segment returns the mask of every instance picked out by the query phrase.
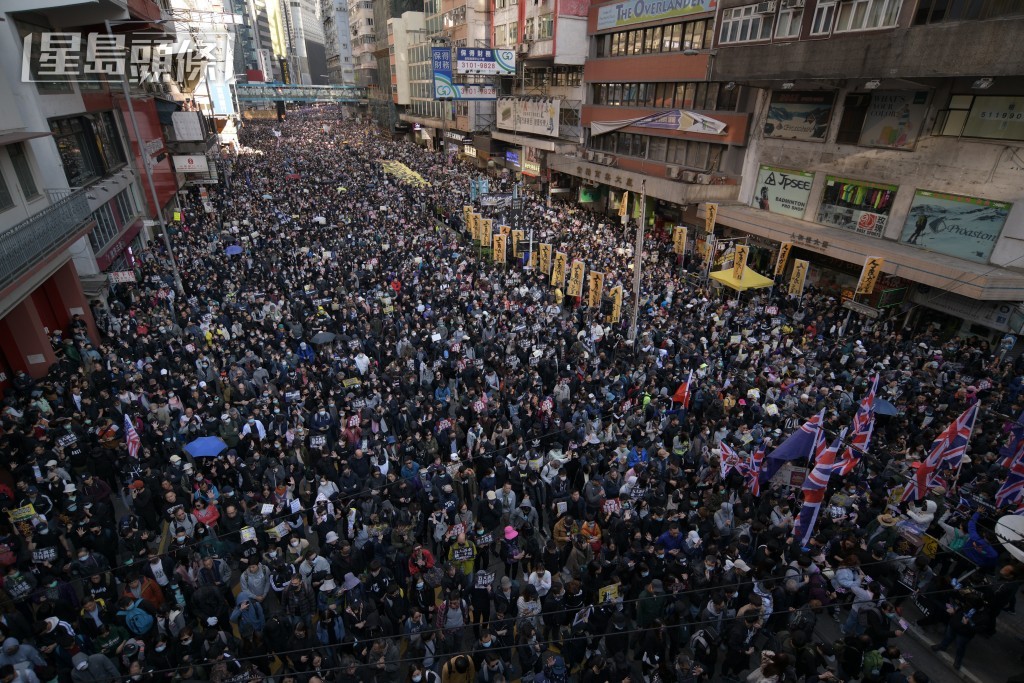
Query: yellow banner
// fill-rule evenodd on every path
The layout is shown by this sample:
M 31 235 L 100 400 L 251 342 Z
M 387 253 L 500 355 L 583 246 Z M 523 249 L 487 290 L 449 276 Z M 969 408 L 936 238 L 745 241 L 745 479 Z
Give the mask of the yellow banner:
M 564 286 L 567 264 L 567 255 L 562 252 L 555 252 L 553 266 L 551 276 L 551 282 L 552 286 L 559 288 Z
M 705 229 L 707 233 L 713 233 L 716 224 L 717 216 L 717 212 L 719 207 L 717 203 L 706 203 L 706 208 Z
M 618 214 L 621 218 L 627 215 L 628 207 L 629 193 L 628 191 L 623 194 L 622 199 L 620 203 Z
M 793 245 L 791 242 L 784 242 L 780 244 L 777 260 L 774 271 L 774 275 L 777 276 L 781 275 L 784 271 L 788 257 Z
M 604 282 L 605 274 L 601 272 L 596 272 L 592 271 L 589 276 L 588 281 L 588 305 L 591 307 L 600 307 L 603 294 Z
M 582 296 L 585 271 L 586 267 L 584 262 L 580 260 L 573 260 L 569 278 L 569 283 L 566 292 L 568 296 L 580 297 Z
M 872 257 L 868 256 L 862 270 L 856 291 L 857 294 L 871 294 L 873 291 L 878 280 L 882 273 L 882 269 L 884 265 L 884 259 L 880 257 Z
M 474 241 L 479 242 L 477 214 L 471 212 L 469 215 L 467 223 L 468 223 L 470 230 L 471 236 Z
M 676 226 L 673 232 L 673 250 L 675 254 L 684 255 L 687 241 L 687 228 L 684 226 Z
M 499 230 L 502 234 L 506 236 L 506 237 L 510 235 L 511 231 L 511 227 L 507 225 L 501 225 L 500 227 L 499 225 Z
M 493 261 L 496 263 L 506 263 L 506 248 L 507 236 L 503 234 L 499 233 L 494 235 L 493 240 Z
M 552 248 L 551 244 L 541 243 L 539 246 L 539 257 L 541 273 L 545 276 L 548 276 L 551 272 L 551 266 Z
M 478 217 L 478 223 L 480 224 L 481 244 L 482 247 L 487 247 L 491 246 L 491 243 L 493 231 L 493 219 L 483 219 L 482 217 Z
M 737 245 L 735 248 L 733 267 L 733 278 L 738 282 L 742 280 L 746 266 L 749 252 L 749 247 L 745 245 Z
M 789 283 L 788 291 L 790 295 L 794 295 L 798 297 L 802 296 L 805 284 L 806 277 L 809 264 L 807 260 L 795 259 L 794 266 Z
M 520 243 L 525 239 L 525 234 L 523 230 L 512 230 L 511 234 L 512 252 L 514 256 L 520 256 Z
M 621 313 L 623 294 L 623 288 L 620 284 L 610 290 L 612 301 L 612 305 L 611 318 L 610 322 L 614 323 L 618 323 L 621 317 Z

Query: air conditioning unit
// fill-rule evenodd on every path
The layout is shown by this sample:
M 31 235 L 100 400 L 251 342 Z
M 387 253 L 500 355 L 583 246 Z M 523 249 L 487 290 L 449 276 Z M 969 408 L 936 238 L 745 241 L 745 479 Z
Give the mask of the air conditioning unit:
M 696 182 L 697 177 L 698 173 L 691 171 L 685 171 L 682 175 L 681 179 L 685 182 L 692 184 Z
M 670 165 L 666 167 L 666 174 L 667 178 L 674 180 L 681 180 L 681 177 L 684 171 L 681 167 Z
M 800 9 L 804 8 L 805 4 L 805 0 L 782 0 L 782 7 L 785 9 Z
M 712 182 L 713 176 L 709 174 L 697 174 L 695 180 L 696 184 L 704 185 L 708 185 Z
M 528 40 L 527 42 L 519 43 L 517 52 L 520 54 L 528 54 L 530 49 L 531 44 Z
M 603 156 L 602 163 L 609 166 L 614 165 L 616 160 L 615 156 L 606 154 Z
M 763 15 L 775 13 L 777 4 L 774 0 L 771 1 L 758 3 L 755 8 L 755 13 Z
M 588 161 L 595 162 L 598 155 L 594 151 L 590 150 L 585 150 L 584 154 L 584 158 Z

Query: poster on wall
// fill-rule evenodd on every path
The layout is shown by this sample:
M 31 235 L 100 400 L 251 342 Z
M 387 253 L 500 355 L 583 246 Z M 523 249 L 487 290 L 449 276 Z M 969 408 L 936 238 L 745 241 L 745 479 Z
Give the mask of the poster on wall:
M 523 175 L 532 176 L 540 176 L 541 168 L 540 156 L 538 150 L 532 147 L 523 147 L 523 162 L 522 171 Z
M 814 174 L 761 165 L 758 176 L 752 205 L 760 209 L 797 218 L 803 218 L 809 199 Z
M 826 183 L 818 216 L 818 222 L 874 237 L 882 237 L 886 228 L 889 212 L 896 196 L 897 186 L 826 176 Z
M 1024 97 L 1002 96 L 976 96 L 974 100 L 963 131 L 963 136 L 1020 141 L 1024 139 Z
M 944 254 L 979 262 L 988 262 L 990 256 L 1013 204 L 966 196 L 918 190 L 907 216 L 900 239 L 901 242 Z
M 896 149 L 913 149 L 922 128 L 927 111 L 928 91 L 874 91 L 872 95 L 859 140 L 859 144 L 863 146 L 882 147 Z
M 764 137 L 824 142 L 834 104 L 835 93 L 828 91 L 774 91 L 764 126 Z
M 497 107 L 497 125 L 499 129 L 515 131 L 517 133 L 529 133 L 557 137 L 559 133 L 559 111 L 561 103 L 560 99 L 543 98 L 531 100 L 512 98 L 503 98 L 498 100 Z

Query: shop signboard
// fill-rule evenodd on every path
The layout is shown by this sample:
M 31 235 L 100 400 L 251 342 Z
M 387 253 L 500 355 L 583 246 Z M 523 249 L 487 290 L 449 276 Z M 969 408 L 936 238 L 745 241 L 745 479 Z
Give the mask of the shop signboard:
M 175 172 L 180 173 L 209 173 L 208 161 L 205 155 L 173 155 L 172 158 Z
M 918 190 L 906 218 L 900 240 L 904 243 L 941 253 L 978 262 L 988 262 L 991 254 L 1012 206 L 1008 203 L 966 196 Z
M 882 237 L 885 231 L 889 212 L 896 196 L 897 186 L 888 185 L 828 176 L 819 211 L 818 222 L 874 237 Z
M 516 70 L 515 63 L 515 52 L 511 50 L 499 50 L 461 47 L 456 49 L 456 73 L 461 74 L 490 75 L 514 75 Z
M 859 142 L 860 146 L 880 147 L 909 150 L 913 148 L 922 128 L 927 111 L 928 91 L 874 91 L 871 96 L 871 101 L 861 131 Z
M 963 136 L 1007 140 L 1024 140 L 1024 96 L 975 96 L 963 130 Z
M 834 105 L 835 95 L 832 91 L 774 91 L 772 97 L 764 127 L 764 137 L 824 142 Z
M 494 100 L 498 97 L 494 85 L 474 84 L 458 84 L 453 81 L 452 48 L 442 47 L 431 48 L 433 79 L 434 98 L 442 100 Z
M 559 111 L 561 103 L 561 99 L 545 98 L 530 99 L 512 98 L 500 98 L 497 104 L 497 127 L 503 130 L 555 137 L 559 136 Z
M 802 219 L 808 203 L 814 175 L 808 172 L 796 171 L 762 165 L 759 171 L 752 205 L 763 210 Z
M 597 27 L 598 31 L 642 23 L 676 18 L 704 12 L 709 12 L 717 10 L 717 0 L 628 0 L 598 8 Z

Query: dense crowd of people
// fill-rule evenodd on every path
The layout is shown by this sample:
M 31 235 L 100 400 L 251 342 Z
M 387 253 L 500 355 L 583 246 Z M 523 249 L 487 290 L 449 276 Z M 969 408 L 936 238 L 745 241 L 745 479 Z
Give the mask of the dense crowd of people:
M 959 668 L 969 642 L 1014 606 L 1020 568 L 992 535 L 993 496 L 1006 475 L 1001 456 L 1024 392 L 1024 367 L 977 338 L 938 338 L 934 329 L 903 329 L 904 315 L 862 319 L 811 286 L 801 298 L 755 293 L 738 301 L 685 278 L 669 242 L 650 241 L 645 248 L 636 343 L 628 340 L 629 301 L 616 323 L 513 258 L 494 264 L 467 238 L 463 205 L 507 223 L 506 208 L 483 208 L 469 199 L 469 168 L 325 112 L 308 111 L 279 123 L 252 122 L 242 130 L 240 149 L 223 154 L 220 184 L 192 194 L 171 239 L 185 292 L 176 291 L 168 254 L 157 247 L 139 256 L 136 284 L 113 284 L 106 307 L 97 307 L 98 341 L 81 318 L 53 337 L 59 362 L 43 380 L 18 374 L 4 403 L 2 440 L 16 487 L 2 491 L 10 518 L 0 522 L 0 680 L 13 681 L 208 681 L 506 683 L 516 679 L 564 683 L 871 681 L 928 683 L 902 658 L 898 640 L 908 628 L 939 629 Z M 810 543 L 793 541 L 801 490 L 778 475 L 755 495 L 742 473 L 720 468 L 722 442 L 746 456 L 761 446 L 770 451 L 821 409 L 830 441 L 848 423 L 873 378 L 898 415 L 879 418 L 870 450 L 848 476 L 834 476 Z M 634 253 L 617 220 L 526 192 L 519 228 L 629 291 Z M 963 466 L 914 506 L 892 497 L 947 423 L 978 400 L 984 407 Z M 833 618 L 842 623 L 842 639 L 823 640 L 817 622 Z M 401 163 L 429 184 L 411 183 L 382 161 Z M 688 407 L 671 399 L 692 374 Z M 912 601 L 924 616 L 916 625 L 900 616 Z M 491 190 L 512 191 L 510 178 L 494 178 Z M 937 550 L 921 543 L 926 531 L 941 540 Z

